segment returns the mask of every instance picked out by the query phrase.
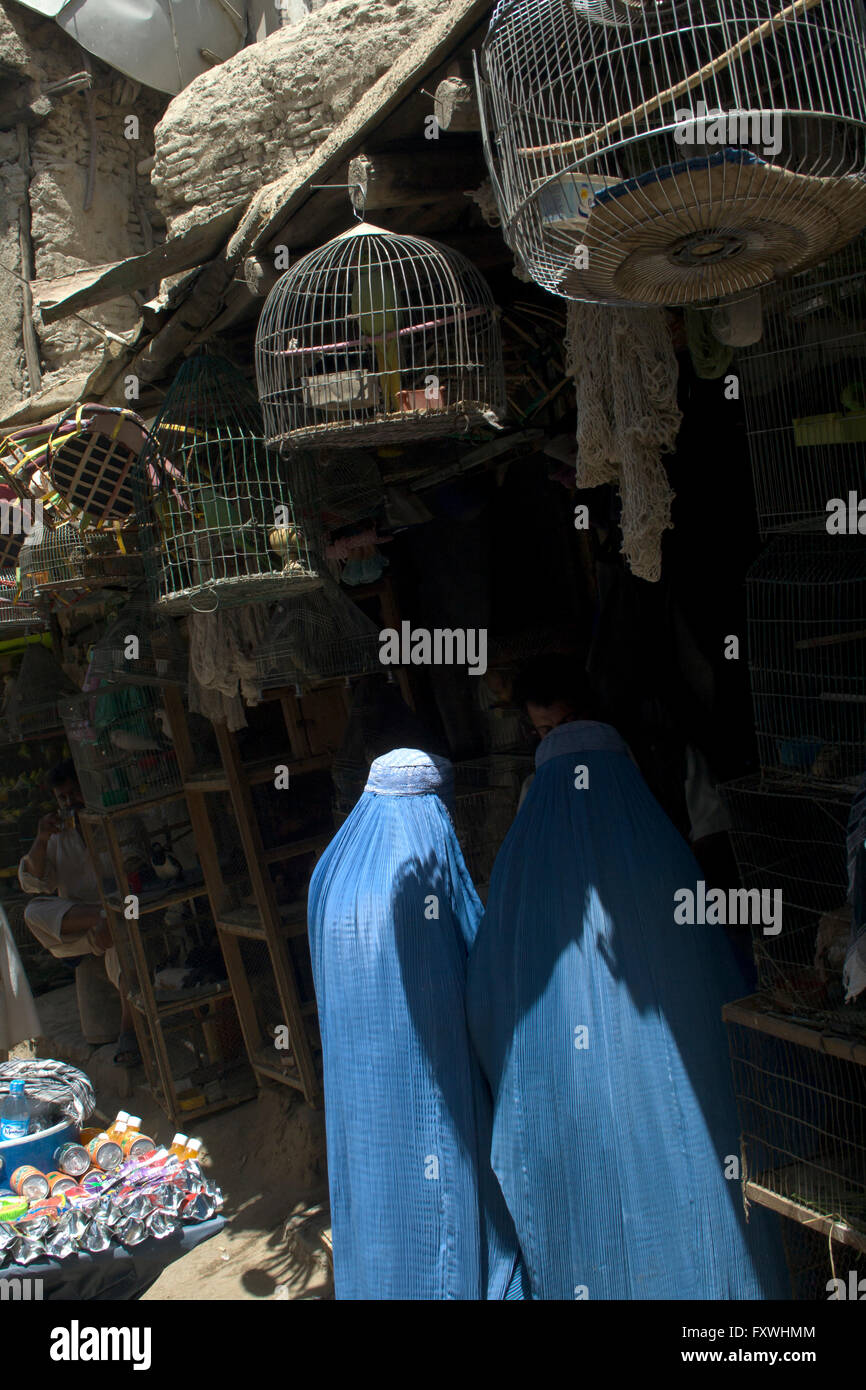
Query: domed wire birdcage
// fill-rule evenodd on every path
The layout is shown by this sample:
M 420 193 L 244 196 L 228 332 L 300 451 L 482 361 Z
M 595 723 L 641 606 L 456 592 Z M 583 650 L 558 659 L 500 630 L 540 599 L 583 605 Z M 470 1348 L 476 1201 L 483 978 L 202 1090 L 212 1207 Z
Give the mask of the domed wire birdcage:
M 175 620 L 152 609 L 145 590 L 138 588 L 109 622 L 104 633 L 92 647 L 87 679 L 138 685 L 186 685 L 188 677 L 188 651 Z
M 18 555 L 18 573 L 20 577 L 22 597 L 26 600 L 50 598 L 62 603 L 75 602 L 84 595 L 106 587 L 123 586 L 140 577 L 141 570 L 137 536 L 134 530 L 101 529 L 87 524 L 85 517 L 57 522 L 56 514 L 46 511 L 41 520 L 34 520 L 29 534 L 25 536 Z
M 254 394 L 236 368 L 220 357 L 200 355 L 186 361 L 172 382 L 139 461 L 137 510 L 145 565 L 152 601 L 161 609 L 174 612 L 201 611 L 272 599 L 316 587 L 319 581 L 310 561 L 306 519 L 298 513 L 286 468 L 265 449 L 260 408 Z
M 258 682 L 262 689 L 294 686 L 302 690 L 324 680 L 356 677 L 381 670 L 379 628 L 340 588 L 330 577 L 325 577 L 322 588 L 309 595 L 284 601 L 274 611 L 265 640 L 255 653 Z
M 14 570 L 0 571 L 0 641 L 9 640 L 21 635 L 27 635 L 46 631 L 49 627 L 48 614 L 42 606 L 21 600 L 19 594 L 20 587 Z
M 110 684 L 61 702 L 60 712 L 86 807 L 94 812 L 150 800 L 176 791 L 181 783 L 180 768 L 159 690 L 151 686 Z
M 859 0 L 594 0 L 500 0 L 483 45 L 478 83 L 485 150 L 506 240 L 536 283 L 564 298 L 619 304 L 682 305 L 734 295 L 811 264 L 848 242 L 866 222 L 866 141 L 866 49 Z
M 486 282 L 464 256 L 440 244 L 361 223 L 301 259 L 282 276 L 266 299 L 257 331 L 256 368 L 267 438 L 270 446 L 297 447 L 330 444 L 352 448 L 399 439 L 458 433 L 496 419 L 506 408 L 501 343 L 493 300 Z

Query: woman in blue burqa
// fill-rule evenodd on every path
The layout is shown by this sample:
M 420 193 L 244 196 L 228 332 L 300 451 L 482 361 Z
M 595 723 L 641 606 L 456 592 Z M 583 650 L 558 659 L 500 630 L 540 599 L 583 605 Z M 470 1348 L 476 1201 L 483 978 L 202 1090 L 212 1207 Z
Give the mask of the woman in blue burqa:
M 326 1125 L 336 1293 L 338 1299 L 497 1299 L 522 1297 L 515 1233 L 490 1165 L 490 1097 L 469 1040 L 465 1011 L 465 965 L 482 911 L 459 846 L 447 806 L 453 794 L 451 763 L 413 749 L 399 749 L 374 760 L 362 797 L 319 860 L 310 885 L 308 919 L 323 1048 Z
M 746 1221 L 739 1179 L 740 1140 L 722 1006 L 747 992 L 721 925 L 680 925 L 674 919 L 677 890 L 694 889 L 701 873 L 688 847 L 649 791 L 623 740 L 612 726 L 583 717 L 590 707 L 557 692 L 526 708 L 542 737 L 536 756 L 536 774 L 495 862 L 486 910 L 470 960 L 466 995 L 470 1026 L 494 1099 L 492 1161 L 515 1224 L 533 1299 L 753 1299 L 790 1297 L 777 1218 L 754 1204 Z

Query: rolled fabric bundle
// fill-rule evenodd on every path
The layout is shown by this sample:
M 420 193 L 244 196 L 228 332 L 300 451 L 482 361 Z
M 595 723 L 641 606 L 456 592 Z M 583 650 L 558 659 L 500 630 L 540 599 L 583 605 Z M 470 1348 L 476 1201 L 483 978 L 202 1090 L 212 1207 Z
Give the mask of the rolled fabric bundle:
M 465 962 L 483 909 L 470 879 L 446 805 L 453 791 L 451 763 L 415 750 L 400 749 L 374 760 L 364 793 L 318 862 L 310 885 L 308 918 L 324 1058 L 325 1102 L 336 1294 L 337 1299 L 498 1299 L 521 1297 L 521 1271 L 513 1229 L 490 1165 L 490 1099 L 470 1044 L 465 1015 Z
M 53 1059 L 34 1059 L 30 1060 L 13 1060 L 0 1064 L 0 1095 L 8 1094 L 12 1080 L 25 1080 L 27 1096 L 30 1100 L 58 1110 L 79 1127 L 83 1126 L 95 1109 L 95 1095 L 89 1078 L 75 1067 Z
M 577 720 L 554 729 L 538 747 L 535 779 L 494 863 L 486 911 L 468 964 L 467 1007 L 473 1040 L 494 1097 L 492 1161 L 517 1231 L 534 1299 L 758 1299 L 791 1297 L 776 1216 L 753 1205 L 746 1223 L 739 1177 L 740 1136 L 722 1006 L 747 992 L 722 925 L 680 924 L 674 918 L 680 890 L 695 892 L 702 873 L 687 846 L 649 791 L 623 740 L 609 724 Z

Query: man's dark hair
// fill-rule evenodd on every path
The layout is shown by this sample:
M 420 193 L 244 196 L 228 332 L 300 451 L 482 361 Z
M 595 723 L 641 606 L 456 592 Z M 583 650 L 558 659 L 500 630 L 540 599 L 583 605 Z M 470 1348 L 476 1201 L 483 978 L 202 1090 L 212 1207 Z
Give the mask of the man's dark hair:
M 513 702 L 524 708 L 530 703 L 547 708 L 559 702 L 568 703 L 578 717 L 591 719 L 598 718 L 598 701 L 588 674 L 579 669 L 574 657 L 556 653 L 537 658 L 522 669 L 513 686 Z
M 52 789 L 70 781 L 78 782 L 78 776 L 73 760 L 69 758 L 58 763 L 51 771 L 49 775 L 49 784 Z

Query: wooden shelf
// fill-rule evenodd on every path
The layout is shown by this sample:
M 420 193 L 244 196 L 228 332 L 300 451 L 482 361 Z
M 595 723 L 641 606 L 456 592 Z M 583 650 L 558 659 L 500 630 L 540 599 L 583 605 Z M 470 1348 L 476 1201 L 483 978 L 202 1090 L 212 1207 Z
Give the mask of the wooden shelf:
M 325 848 L 333 837 L 333 830 L 297 841 L 290 841 L 283 845 L 266 850 L 262 862 L 270 864 Z
M 206 887 L 203 881 L 172 892 L 169 890 L 163 895 L 153 898 L 144 899 L 142 894 L 134 895 L 139 897 L 139 919 L 143 916 L 153 913 L 175 904 L 191 900 L 195 898 L 208 896 Z M 115 895 L 107 895 L 104 900 L 106 908 L 117 913 L 124 914 L 124 905 L 120 898 Z
M 745 1197 L 822 1235 L 826 1236 L 866 1253 L 866 1232 L 861 1232 L 832 1216 L 820 1214 L 811 1209 L 764 1186 L 760 1182 L 746 1181 L 743 1188 Z
M 217 985 L 210 986 L 207 990 L 189 994 L 185 997 L 174 1000 L 161 1001 L 156 998 L 155 1005 L 157 1014 L 161 1017 L 166 1017 L 221 998 L 232 998 L 231 988 L 228 982 L 224 981 Z M 148 1017 L 148 1011 L 144 1001 L 139 997 L 134 998 L 130 997 L 130 1002 L 143 1016 Z
M 288 768 L 290 776 L 330 768 L 332 760 L 329 755 L 318 755 L 296 760 L 278 759 L 259 760 L 253 763 L 243 764 L 243 775 L 247 785 L 257 785 L 272 780 L 277 766 L 283 765 Z M 220 768 L 211 772 L 196 775 L 188 779 L 184 784 L 184 791 L 203 792 L 231 791 L 228 774 Z
M 138 815 L 147 811 L 185 798 L 185 790 L 182 785 L 177 790 L 144 800 L 138 800 L 126 802 L 96 810 L 86 807 L 78 812 L 79 819 L 93 823 Z
M 763 995 L 756 994 L 723 1006 L 722 1013 L 723 1020 L 826 1054 L 860 1065 L 866 1065 L 866 1043 L 851 1035 L 833 1032 L 827 1024 L 819 1022 L 811 1023 L 800 1017 L 793 1018 L 771 1008 Z
M 254 906 L 243 906 L 222 913 L 216 924 L 218 928 L 230 934 L 256 940 L 267 941 L 267 933 L 258 908 Z M 288 937 L 304 935 L 307 926 L 305 907 L 299 908 L 295 905 L 288 905 L 285 909 L 280 911 L 280 935 Z

